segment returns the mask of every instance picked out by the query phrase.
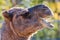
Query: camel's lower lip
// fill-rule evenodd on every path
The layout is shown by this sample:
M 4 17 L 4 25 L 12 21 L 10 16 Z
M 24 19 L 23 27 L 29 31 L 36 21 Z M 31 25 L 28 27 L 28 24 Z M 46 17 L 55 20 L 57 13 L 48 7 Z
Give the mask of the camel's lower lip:
M 53 28 L 55 26 L 53 24 L 49 22 L 50 21 L 43 18 L 42 20 L 45 24 L 47 28 Z
M 55 26 L 52 24 L 50 24 L 51 29 L 53 27 Z

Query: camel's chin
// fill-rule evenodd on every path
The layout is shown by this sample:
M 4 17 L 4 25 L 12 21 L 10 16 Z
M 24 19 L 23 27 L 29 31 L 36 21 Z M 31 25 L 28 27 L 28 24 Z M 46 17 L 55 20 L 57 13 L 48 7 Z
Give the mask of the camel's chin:
M 38 34 L 36 33 L 40 30 L 37 30 L 37 31 L 31 34 L 28 38 L 28 40 L 32 40 L 31 39 L 35 34 Z

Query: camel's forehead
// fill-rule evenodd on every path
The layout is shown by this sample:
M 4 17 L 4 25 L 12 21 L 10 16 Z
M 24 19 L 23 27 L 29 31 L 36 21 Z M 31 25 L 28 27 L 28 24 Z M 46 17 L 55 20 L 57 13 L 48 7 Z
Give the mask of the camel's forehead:
M 44 8 L 48 8 L 48 6 L 44 5 L 39 5 L 35 7 Z

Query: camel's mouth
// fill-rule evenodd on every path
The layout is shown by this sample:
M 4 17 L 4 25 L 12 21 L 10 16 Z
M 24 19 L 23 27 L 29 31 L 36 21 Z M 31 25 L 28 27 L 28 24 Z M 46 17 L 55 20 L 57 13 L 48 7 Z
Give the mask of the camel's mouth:
M 50 20 L 43 18 L 42 17 L 42 21 L 46 24 L 43 25 L 47 28 L 53 28 L 54 26 L 51 22 Z

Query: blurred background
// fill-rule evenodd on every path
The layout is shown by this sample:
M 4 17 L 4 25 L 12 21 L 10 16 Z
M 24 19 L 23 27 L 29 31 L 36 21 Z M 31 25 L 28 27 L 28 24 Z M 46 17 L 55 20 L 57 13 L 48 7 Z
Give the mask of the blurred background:
M 48 6 L 53 12 L 54 14 L 54 18 L 50 19 L 52 20 L 51 24 L 52 22 L 54 24 L 54 28 L 52 29 L 50 29 L 46 28 L 40 31 L 31 38 L 31 40 L 60 40 L 60 0 L 0 0 L 0 29 L 1 29 L 3 21 L 2 11 L 7 10 L 15 6 L 18 6 L 24 8 L 29 8 L 39 4 L 43 4 Z

